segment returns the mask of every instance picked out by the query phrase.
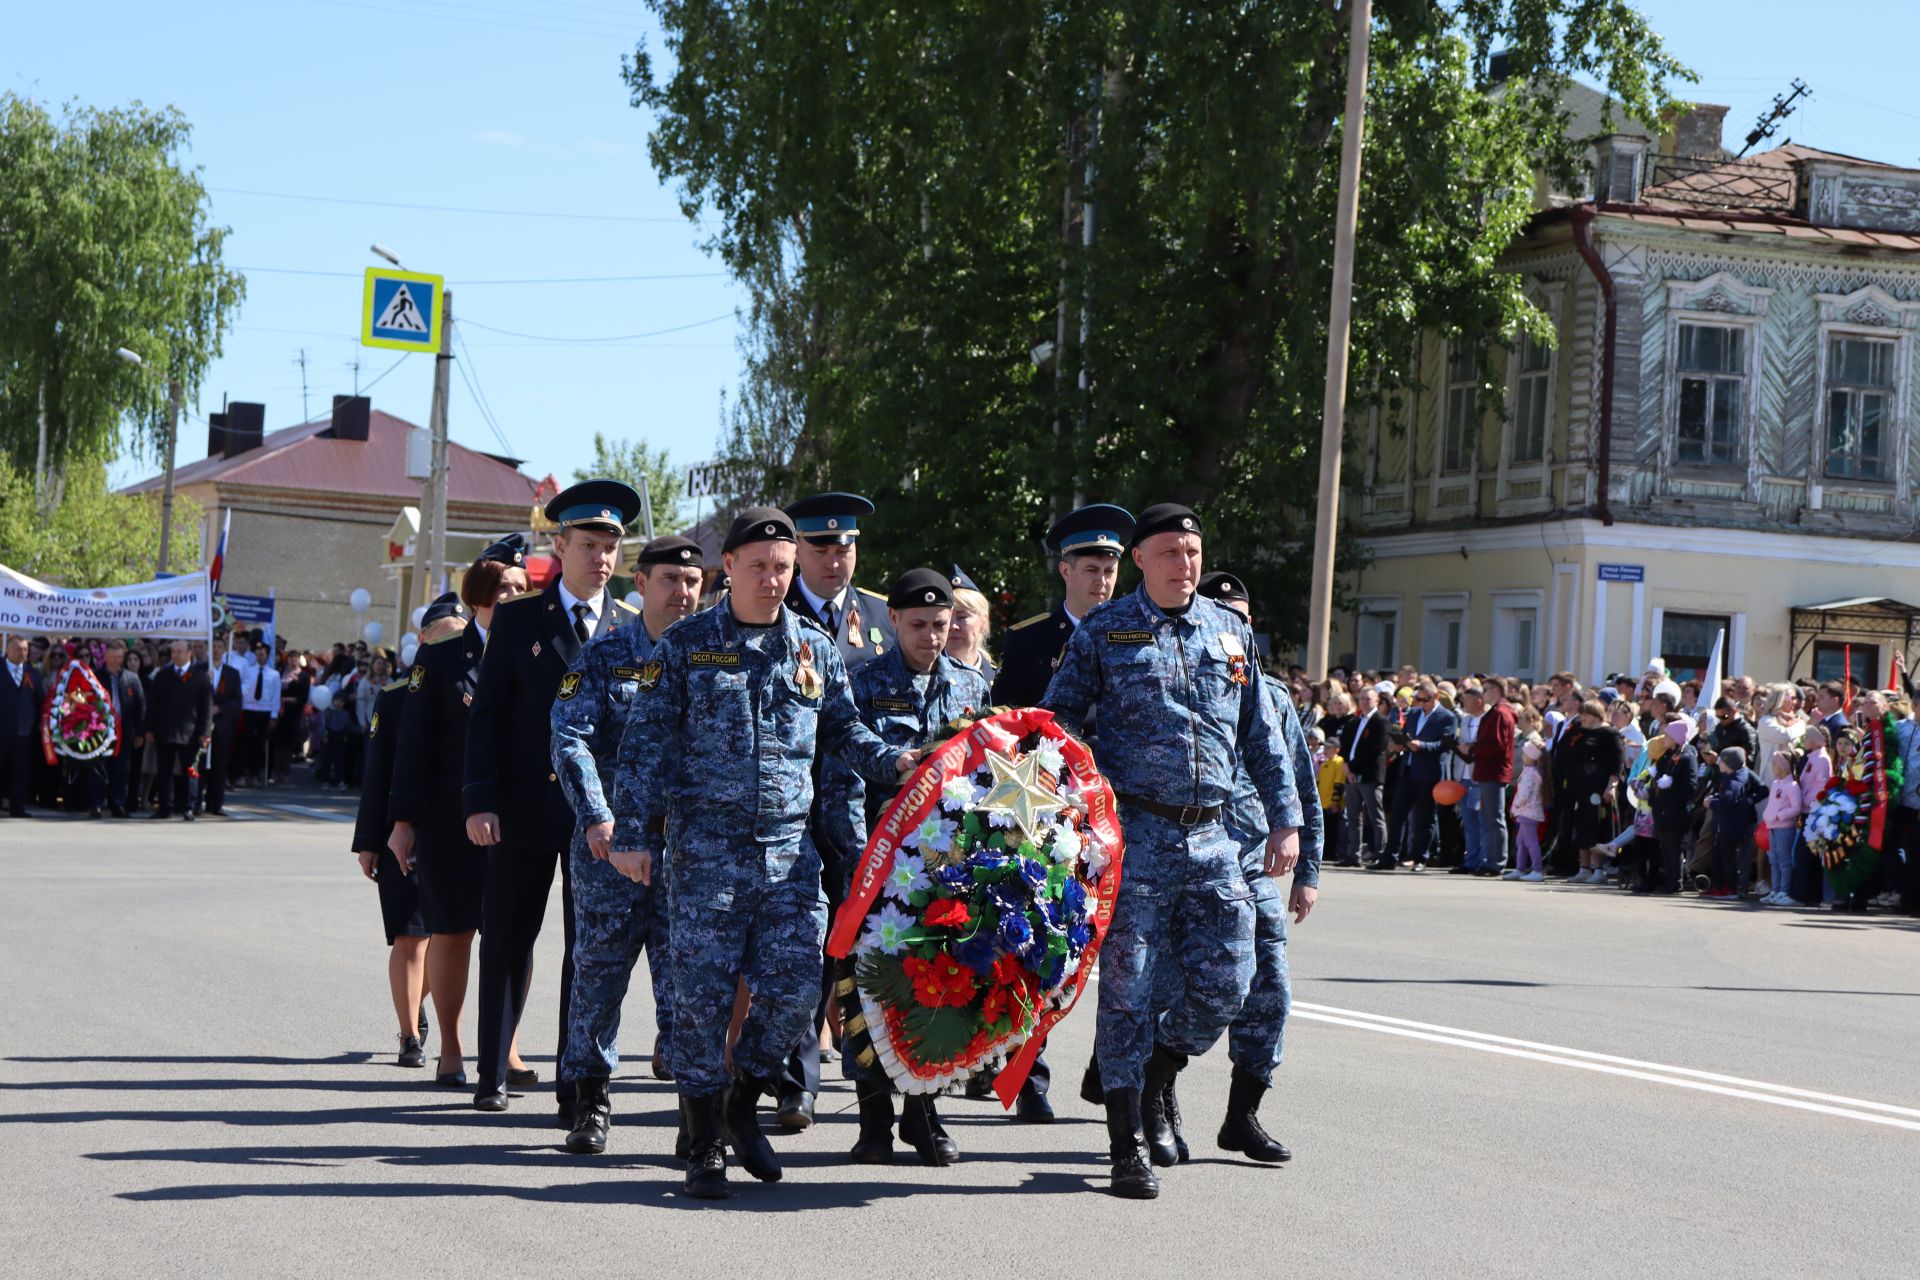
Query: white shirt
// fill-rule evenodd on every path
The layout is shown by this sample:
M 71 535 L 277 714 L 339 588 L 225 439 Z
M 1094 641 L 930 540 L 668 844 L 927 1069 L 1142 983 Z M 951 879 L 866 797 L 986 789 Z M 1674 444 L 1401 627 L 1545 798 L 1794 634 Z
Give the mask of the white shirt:
M 850 588 L 844 587 L 831 599 L 816 594 L 803 578 L 799 578 L 799 585 L 801 593 L 817 616 L 824 620 L 828 617 L 829 608 L 833 611 L 832 630 L 837 631 L 846 618 L 846 605 Z
M 263 712 L 277 715 L 279 710 L 280 678 L 277 671 L 250 659 L 237 665 L 241 680 L 243 695 L 243 710 L 250 712 Z M 256 686 L 260 689 L 259 697 L 255 695 Z
M 558 587 L 558 593 L 570 623 L 578 616 L 575 612 L 575 605 L 585 604 L 587 608 L 585 619 L 586 627 L 590 636 L 597 632 L 599 619 L 605 598 L 604 589 L 591 600 L 583 600 L 569 591 L 562 580 Z

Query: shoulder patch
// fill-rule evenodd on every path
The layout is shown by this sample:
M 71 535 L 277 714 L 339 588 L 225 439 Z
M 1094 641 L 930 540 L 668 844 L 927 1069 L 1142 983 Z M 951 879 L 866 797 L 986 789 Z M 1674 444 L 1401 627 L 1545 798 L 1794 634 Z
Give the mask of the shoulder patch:
M 577 694 L 582 680 L 582 673 L 578 671 L 569 671 L 564 674 L 557 691 L 557 699 L 561 701 L 569 700 Z
M 454 640 L 464 638 L 467 629 L 463 628 L 438 637 L 426 642 L 427 646 L 439 645 Z
M 641 611 L 634 606 L 622 599 L 613 601 L 615 609 L 637 617 Z
M 642 691 L 651 692 L 658 686 L 664 669 L 664 664 L 658 660 L 651 660 L 641 665 L 637 673 L 638 686 Z
M 425 666 L 417 663 L 413 666 L 407 681 L 407 686 L 409 693 L 417 692 L 422 688 L 426 672 Z
M 513 604 L 525 600 L 535 598 L 542 594 L 542 589 L 531 589 L 527 591 L 512 594 L 499 601 L 500 605 Z
M 1050 613 L 1044 612 L 1032 616 L 1012 625 L 1008 630 L 1017 631 L 1041 622 L 1050 617 Z

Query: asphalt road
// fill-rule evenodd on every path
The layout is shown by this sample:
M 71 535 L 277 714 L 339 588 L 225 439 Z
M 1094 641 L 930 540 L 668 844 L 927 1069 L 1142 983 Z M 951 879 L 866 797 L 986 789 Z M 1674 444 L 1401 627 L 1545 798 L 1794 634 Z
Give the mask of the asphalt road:
M 492 1117 L 394 1065 L 377 905 L 349 857 L 338 805 L 267 797 L 235 797 L 245 821 L 0 823 L 0 1276 L 193 1275 L 981 1275 L 1646 1276 L 1908 1276 L 1920 1237 L 1912 1202 L 1920 1168 L 1920 940 L 1911 921 L 1776 912 L 1436 876 L 1328 874 L 1320 909 L 1295 935 L 1296 1014 L 1281 1083 L 1262 1114 L 1296 1152 L 1288 1167 L 1260 1168 L 1212 1148 L 1228 1077 L 1222 1050 L 1196 1062 L 1181 1085 L 1196 1162 L 1172 1172 L 1157 1203 L 1122 1202 L 1105 1195 L 1104 1127 L 1074 1091 L 1091 1041 L 1091 1007 L 1079 1009 L 1054 1037 L 1059 1124 L 1020 1126 L 986 1103 L 943 1103 L 964 1160 L 951 1169 L 853 1167 L 842 1158 L 855 1133 L 851 1089 L 834 1081 L 813 1131 L 777 1139 L 789 1177 L 708 1206 L 677 1196 L 669 1094 L 635 1059 L 618 1082 L 612 1151 L 596 1161 L 565 1154 L 545 1086 Z M 526 1039 L 529 1056 L 550 1078 L 559 923 L 549 916 Z M 648 1046 L 652 1020 L 640 982 L 626 1014 Z

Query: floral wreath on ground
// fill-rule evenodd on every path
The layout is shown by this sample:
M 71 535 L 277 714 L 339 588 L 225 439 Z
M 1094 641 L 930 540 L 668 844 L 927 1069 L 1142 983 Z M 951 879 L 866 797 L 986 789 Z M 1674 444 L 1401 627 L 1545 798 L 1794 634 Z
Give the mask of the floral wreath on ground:
M 1078 999 L 1104 936 L 1119 882 L 1123 847 L 1112 790 L 1095 768 L 1089 748 L 1062 730 L 1045 710 L 998 711 L 968 725 L 929 755 L 877 821 L 829 941 L 829 953 L 852 961 L 837 985 L 853 1056 L 864 1066 L 877 1059 L 903 1093 L 933 1093 L 984 1070 L 998 1069 L 995 1090 L 1009 1104 L 1030 1069 L 1045 1033 Z
M 1897 741 L 1896 719 L 1890 715 L 1868 722 L 1855 758 L 1828 781 L 1805 820 L 1804 831 L 1808 847 L 1819 857 L 1837 893 L 1847 896 L 1866 883 L 1878 864 L 1884 844 L 1890 797 L 1898 797 L 1904 784 L 1904 764 L 1897 751 L 1889 751 L 1889 743 Z
M 84 762 L 114 755 L 121 735 L 109 695 L 92 670 L 80 661 L 69 661 L 56 679 L 41 716 L 41 738 L 46 763 L 51 766 L 61 757 Z

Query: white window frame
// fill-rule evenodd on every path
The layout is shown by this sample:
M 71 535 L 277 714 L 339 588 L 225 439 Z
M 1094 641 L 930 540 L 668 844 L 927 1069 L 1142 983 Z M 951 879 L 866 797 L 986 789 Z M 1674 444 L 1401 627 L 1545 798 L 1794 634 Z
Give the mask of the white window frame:
M 1403 604 L 1400 595 L 1359 596 L 1355 601 L 1353 666 L 1357 669 L 1391 671 L 1397 670 L 1404 638 Z M 1393 638 L 1384 662 L 1376 663 L 1369 662 L 1362 646 L 1363 637 L 1361 619 L 1368 616 L 1392 619 Z
M 1820 340 L 1822 345 L 1816 428 L 1819 436 L 1819 479 L 1822 484 L 1889 486 L 1894 482 L 1894 471 L 1902 435 L 1898 408 L 1901 379 L 1899 340 L 1887 334 L 1835 328 L 1823 329 Z M 1859 474 L 1837 474 L 1830 470 L 1832 463 L 1833 398 L 1836 392 L 1845 392 L 1852 407 L 1871 395 L 1884 399 L 1886 405 L 1881 425 L 1880 474 L 1872 477 Z M 1889 381 L 1884 387 L 1836 383 L 1831 348 L 1843 341 L 1886 348 Z
M 1846 295 L 1816 294 L 1821 319 L 1815 356 L 1816 420 L 1806 464 L 1809 483 L 1826 489 L 1886 495 L 1891 485 L 1895 512 L 1901 519 L 1911 519 L 1914 510 L 1910 458 L 1914 426 L 1915 331 L 1920 328 L 1920 303 L 1897 300 L 1878 287 L 1870 285 Z M 1894 342 L 1891 435 L 1888 445 L 1892 467 L 1890 478 L 1878 481 L 1826 476 L 1826 451 L 1829 347 L 1835 338 L 1864 338 Z
M 1548 348 L 1548 363 L 1544 375 L 1545 385 L 1545 419 L 1542 425 L 1542 451 L 1539 459 L 1523 462 L 1514 461 L 1523 346 L 1517 345 L 1508 353 L 1507 413 L 1503 415 L 1495 498 L 1500 505 L 1500 514 L 1528 514 L 1549 509 L 1553 504 L 1552 483 L 1555 432 L 1557 424 L 1561 345 L 1557 342 Z M 1557 283 L 1529 287 L 1528 297 L 1546 316 L 1550 327 L 1559 332 L 1564 284 Z M 1513 485 L 1538 481 L 1539 491 L 1534 497 L 1513 498 Z
M 1422 619 L 1419 667 L 1422 673 L 1455 676 L 1470 669 L 1471 619 L 1470 592 L 1449 592 L 1445 593 L 1426 593 L 1421 595 Z M 1444 662 L 1444 638 L 1438 642 L 1437 651 L 1441 660 L 1436 661 L 1430 654 L 1429 640 L 1434 634 L 1438 615 L 1459 614 L 1459 650 L 1454 663 Z
M 1457 381 L 1453 378 L 1452 359 L 1457 350 L 1466 345 L 1449 341 L 1443 345 L 1441 371 L 1441 394 L 1439 398 L 1434 468 L 1436 480 L 1473 482 L 1477 470 L 1478 454 L 1476 431 L 1482 413 L 1478 393 L 1483 373 L 1484 354 L 1475 347 L 1467 350 L 1472 361 L 1470 377 Z M 1463 427 L 1464 432 L 1462 465 L 1452 468 L 1447 467 L 1448 441 L 1453 397 L 1457 388 L 1470 397 L 1469 412 Z
M 1539 680 L 1545 667 L 1546 642 L 1545 591 L 1538 589 L 1501 590 L 1491 592 L 1492 630 L 1488 669 L 1497 674 L 1521 678 L 1531 683 Z M 1506 646 L 1501 632 L 1509 614 L 1517 615 L 1530 612 L 1533 629 L 1532 662 L 1523 666 L 1502 652 Z
M 1759 406 L 1761 374 L 1766 360 L 1762 321 L 1774 289 L 1747 284 L 1724 270 L 1696 282 L 1669 281 L 1665 345 L 1661 459 L 1663 472 L 1670 478 L 1676 473 L 1708 479 L 1739 478 L 1749 501 L 1759 501 L 1762 469 L 1754 429 Z M 1746 355 L 1741 394 L 1742 402 L 1738 426 L 1739 460 L 1732 464 L 1680 463 L 1677 452 L 1680 406 L 1679 346 L 1681 329 L 1686 324 L 1741 330 Z

